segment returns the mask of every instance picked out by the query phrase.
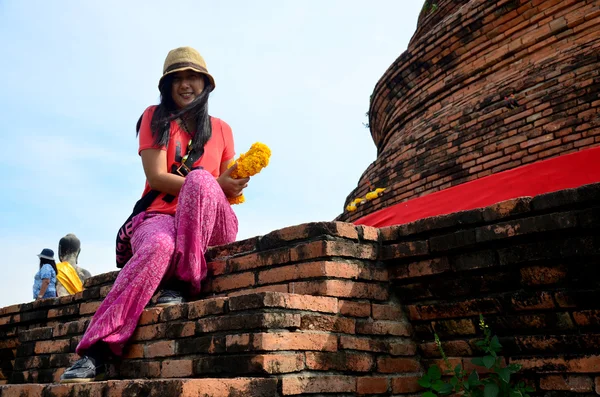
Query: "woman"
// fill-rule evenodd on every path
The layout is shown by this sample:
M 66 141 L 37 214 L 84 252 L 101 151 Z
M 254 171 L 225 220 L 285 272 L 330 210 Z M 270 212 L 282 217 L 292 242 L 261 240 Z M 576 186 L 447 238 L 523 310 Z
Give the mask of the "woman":
M 45 247 L 38 256 L 40 261 L 39 264 L 39 271 L 34 275 L 33 296 L 35 300 L 39 299 L 56 297 L 56 284 L 57 270 L 54 258 L 54 251 Z
M 228 168 L 234 157 L 233 139 L 230 127 L 224 121 L 208 116 L 208 98 L 215 85 L 213 77 L 209 74 L 204 60 L 195 49 L 183 47 L 170 51 L 166 58 L 159 86 L 161 100 L 159 105 L 147 108 L 138 124 L 139 152 L 146 177 L 145 193 L 153 189 L 162 192 L 146 210 L 134 218 L 131 242 L 133 255 L 120 273 L 111 290 L 95 314 L 76 350 L 81 358 L 61 376 L 61 382 L 83 382 L 104 379 L 106 359 L 110 356 L 120 356 L 126 343 L 134 331 L 144 308 L 159 287 L 163 289 L 157 301 L 160 306 L 183 302 L 183 294 L 195 295 L 200 292 L 202 280 L 207 272 L 204 254 L 208 246 L 234 242 L 238 226 L 236 217 L 226 198 L 239 196 L 247 185 L 248 178 L 235 180 L 229 175 L 235 166 Z M 181 165 L 189 152 L 201 153 L 203 149 L 203 156 L 193 164 L 189 173 Z

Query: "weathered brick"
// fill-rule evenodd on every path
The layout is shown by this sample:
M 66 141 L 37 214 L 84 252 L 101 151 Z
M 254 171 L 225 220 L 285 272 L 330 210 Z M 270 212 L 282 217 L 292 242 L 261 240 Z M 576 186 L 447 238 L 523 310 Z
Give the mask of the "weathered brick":
M 329 316 L 321 314 L 306 314 L 301 316 L 301 323 L 300 328 L 304 330 L 332 332 L 350 334 L 355 334 L 355 331 L 356 324 L 355 319 L 335 316 Z
M 256 250 L 259 239 L 258 237 L 254 237 L 242 240 L 231 243 L 226 245 L 210 247 L 205 254 L 207 261 L 211 262 L 218 259 L 222 259 L 237 255 L 244 253 L 252 252 Z
M 233 274 L 226 274 L 215 278 L 210 281 L 210 285 L 211 291 L 215 292 L 215 293 L 232 290 L 239 289 L 251 286 L 255 284 L 255 277 L 254 273 L 250 272 L 243 272 L 245 273 Z
M 505 218 L 523 214 L 528 212 L 532 209 L 530 205 L 532 198 L 530 197 L 521 197 L 518 198 L 507 200 L 497 203 L 484 209 L 482 215 L 484 220 L 488 222 L 494 221 Z
M 572 313 L 574 321 L 580 326 L 600 326 L 600 310 L 585 310 L 583 311 L 574 312 Z
M 304 240 L 321 236 L 340 237 L 355 240 L 359 237 L 357 228 L 351 224 L 340 222 L 315 222 L 288 227 L 271 232 L 263 236 L 260 240 L 260 245 L 261 249 L 270 249 L 285 245 L 292 241 L 299 240 Z
M 99 307 L 101 303 L 102 302 L 86 302 L 81 304 L 79 308 L 79 314 L 81 315 L 92 314 L 96 312 Z
M 403 242 L 383 247 L 382 254 L 382 260 L 400 259 L 411 258 L 419 256 L 427 255 L 429 252 L 429 246 L 428 241 L 412 241 L 408 242 Z
M 407 278 L 413 278 L 443 273 L 450 270 L 450 265 L 446 257 L 439 258 L 435 258 L 400 264 L 393 267 L 390 272 L 391 274 L 391 278 L 399 280 Z
M 499 261 L 496 252 L 493 250 L 485 250 L 483 251 L 478 251 L 461 254 L 451 257 L 450 262 L 453 270 L 458 271 L 462 271 L 486 268 L 499 265 Z
M 188 318 L 193 319 L 200 318 L 211 315 L 224 313 L 226 300 L 225 298 L 213 298 L 209 299 L 205 299 L 188 303 Z
M 322 393 L 354 393 L 356 390 L 356 382 L 354 377 L 337 375 L 338 376 L 296 376 L 284 377 L 281 382 L 283 395 L 309 394 Z
M 538 310 L 551 309 L 555 307 L 555 306 L 552 294 L 545 292 L 522 292 L 518 293 L 512 293 L 510 298 L 513 309 L 517 311 L 528 310 Z
M 199 375 L 212 374 L 270 374 L 282 374 L 302 371 L 305 367 L 304 362 L 304 354 L 266 354 L 238 355 L 218 356 L 202 357 L 195 360 L 195 373 Z
M 401 308 L 399 304 L 380 304 L 372 303 L 372 316 L 374 320 L 391 320 L 396 321 L 401 320 L 404 316 Z
M 154 324 L 159 322 L 160 314 L 164 308 L 160 307 L 152 307 L 154 308 L 150 308 L 143 310 L 142 314 L 138 323 L 138 325 L 145 325 Z
M 591 392 L 593 389 L 593 380 L 590 376 L 549 375 L 540 378 L 540 388 L 543 390 L 563 391 L 578 392 L 576 393 Z
M 476 333 L 476 329 L 475 325 L 471 319 L 462 319 L 458 320 L 435 321 L 432 324 L 435 331 L 440 337 L 459 336 L 472 335 Z
M 34 351 L 36 354 L 65 353 L 69 351 L 70 347 L 70 340 L 66 339 L 59 339 L 61 340 L 40 341 L 36 342 Z
M 121 363 L 119 370 L 119 375 L 124 378 L 129 379 L 152 378 L 156 378 L 160 377 L 161 373 L 160 367 L 160 363 L 155 361 L 134 361 L 126 360 Z
M 26 330 L 19 333 L 19 340 L 22 342 L 29 342 L 33 341 L 51 339 L 53 335 L 54 328 L 50 327 L 41 327 L 39 328 L 35 328 L 30 330 Z
M 185 355 L 203 353 L 207 353 L 212 354 L 225 352 L 226 347 L 225 344 L 225 337 L 221 336 L 204 336 L 202 337 L 181 339 L 176 341 L 175 351 L 177 355 Z
M 422 390 L 422 387 L 418 383 L 419 377 L 415 376 L 404 376 L 400 377 L 396 377 L 392 378 L 391 383 L 392 392 L 398 394 L 416 393 Z
M 187 318 L 188 312 L 188 305 L 184 303 L 183 304 L 179 304 L 163 308 L 159 316 L 159 322 L 168 322 L 176 320 L 183 319 Z
M 455 340 L 451 341 L 446 341 L 442 342 L 442 347 L 446 355 L 452 357 L 471 356 L 473 352 L 469 343 L 463 340 Z M 438 345 L 434 342 L 433 342 L 419 344 L 419 346 L 422 356 L 430 358 L 435 357 L 441 357 Z
M 277 329 L 286 328 L 293 329 L 301 327 L 301 318 L 300 314 L 282 313 L 262 313 L 258 314 L 238 314 L 212 318 L 205 318 L 197 320 L 196 325 L 196 334 L 220 331 L 233 330 L 270 329 Z
M 417 372 L 421 370 L 421 366 L 417 360 L 410 358 L 386 357 L 379 357 L 377 360 L 377 368 L 378 372 L 383 373 L 402 373 Z
M 524 371 L 535 370 L 542 372 L 580 373 L 597 373 L 600 369 L 600 356 L 592 355 L 587 356 L 577 357 L 571 357 L 567 358 L 563 357 L 548 357 L 525 359 L 527 358 L 510 358 L 510 363 L 521 364 Z
M 370 337 L 348 336 L 342 335 L 340 338 L 340 348 L 346 350 L 353 350 L 383 353 L 387 353 L 396 356 L 408 356 L 416 354 L 416 347 L 415 343 L 407 339 L 395 338 L 377 339 Z
M 298 245 L 290 249 L 290 261 L 303 261 L 320 258 L 329 257 L 345 257 L 357 259 L 362 259 L 375 260 L 377 257 L 377 251 L 374 245 L 366 244 L 360 244 L 338 241 L 317 241 Z
M 144 356 L 144 345 L 142 344 L 132 344 L 127 346 L 124 350 L 123 355 L 124 358 L 130 359 L 143 358 Z
M 271 332 L 269 333 L 241 334 L 235 335 L 227 335 L 226 341 L 227 351 L 272 351 L 292 350 L 302 351 L 306 350 L 323 351 L 337 351 L 337 336 L 325 333 L 295 332 Z
M 131 341 L 147 341 L 161 338 L 165 336 L 166 324 L 162 323 L 160 324 L 155 324 L 144 326 L 138 326 L 132 336 Z
M 535 286 L 540 285 L 549 285 L 556 284 L 566 279 L 567 271 L 566 266 L 546 266 L 536 265 L 521 268 L 520 271 L 522 283 L 526 285 L 531 285 Z
M 360 353 L 340 351 L 340 352 L 329 353 L 325 352 L 306 352 L 306 368 L 309 370 L 322 371 L 341 371 L 364 372 L 370 372 L 374 367 L 375 361 L 372 355 L 365 353 Z
M 384 335 L 401 336 L 409 336 L 413 333 L 409 323 L 397 321 L 382 321 L 358 320 L 356 324 L 356 333 L 359 334 Z
M 483 298 L 481 299 L 474 299 L 448 303 L 444 302 L 440 302 L 436 304 L 422 305 L 409 305 L 408 308 L 413 319 L 412 309 L 418 311 L 418 318 L 423 320 L 434 319 L 472 316 L 482 314 L 498 313 L 502 311 L 501 303 L 496 299 L 490 298 Z
M 166 360 L 161 363 L 161 377 L 166 378 L 179 378 L 188 377 L 193 375 L 193 361 L 189 359 L 182 359 L 178 360 Z
M 384 301 L 388 299 L 389 295 L 387 288 L 381 284 L 369 283 L 365 283 L 343 280 L 318 280 L 313 281 L 290 283 L 290 292 L 299 294 L 327 296 L 342 298 L 369 299 Z
M 340 314 L 353 317 L 369 317 L 371 314 L 371 304 L 368 302 L 359 302 L 344 300 L 339 300 L 339 310 Z
M 166 326 L 165 334 L 166 338 L 174 339 L 192 336 L 196 333 L 196 323 L 192 321 L 188 322 L 168 322 Z
M 388 277 L 386 269 L 379 269 L 372 266 L 365 266 L 360 264 L 345 262 L 322 261 L 318 262 L 310 262 L 274 268 L 260 272 L 258 275 L 258 284 L 276 283 L 286 281 L 292 281 L 322 277 L 386 281 Z
M 144 346 L 144 356 L 147 358 L 162 357 L 166 357 L 171 356 L 175 354 L 175 341 L 159 341 L 155 342 L 149 343 Z
M 576 217 L 571 213 L 556 213 L 521 219 L 478 228 L 476 231 L 476 238 L 478 242 L 483 242 L 523 235 L 561 229 L 573 228 L 576 224 Z
M 357 384 L 356 389 L 358 395 L 371 394 L 382 394 L 387 392 L 389 388 L 389 379 L 385 377 L 357 377 Z
M 440 236 L 435 236 L 430 238 L 429 243 L 431 252 L 441 252 L 475 244 L 476 240 L 475 230 L 463 230 Z

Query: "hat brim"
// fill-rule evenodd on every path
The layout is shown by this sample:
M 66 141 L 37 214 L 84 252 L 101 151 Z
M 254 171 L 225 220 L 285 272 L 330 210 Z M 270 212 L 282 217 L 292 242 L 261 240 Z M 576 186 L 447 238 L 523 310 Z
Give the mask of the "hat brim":
M 40 258 L 48 259 L 50 260 L 54 260 L 54 258 L 52 257 L 47 256 L 47 255 L 40 254 L 36 255 Z
M 205 76 L 210 80 L 212 84 L 212 87 L 211 92 L 216 86 L 215 81 L 212 75 L 211 75 L 207 72 L 203 70 L 201 70 L 192 66 L 186 66 L 184 67 L 176 68 L 172 70 L 170 70 L 162 76 L 159 80 L 158 87 L 160 88 L 161 85 L 164 78 L 169 75 L 175 73 L 186 70 L 191 70 L 195 72 L 199 73 Z

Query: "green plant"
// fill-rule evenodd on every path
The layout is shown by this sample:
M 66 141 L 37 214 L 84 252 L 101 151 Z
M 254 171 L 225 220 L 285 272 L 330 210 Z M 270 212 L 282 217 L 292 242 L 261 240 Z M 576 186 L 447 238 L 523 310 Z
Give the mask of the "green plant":
M 421 12 L 430 14 L 438 10 L 438 6 L 439 5 L 431 0 L 426 0 L 424 4 Z
M 474 365 L 487 368 L 490 372 L 482 377 L 475 369 L 469 375 L 459 363 L 453 370 L 443 370 L 436 364 L 429 367 L 427 373 L 420 378 L 418 382 L 426 390 L 421 397 L 431 397 L 442 396 L 454 393 L 458 393 L 468 397 L 530 397 L 528 393 L 535 390 L 521 382 L 514 384 L 511 380 L 511 376 L 520 370 L 521 366 L 517 364 L 511 364 L 507 366 L 502 366 L 502 360 L 497 356 L 502 347 L 497 336 L 492 336 L 488 326 L 481 315 L 479 325 L 484 334 L 484 339 L 475 343 L 485 354 L 483 357 L 477 357 L 470 360 Z M 450 363 L 443 349 L 439 337 L 435 333 L 435 340 L 446 367 L 451 368 Z

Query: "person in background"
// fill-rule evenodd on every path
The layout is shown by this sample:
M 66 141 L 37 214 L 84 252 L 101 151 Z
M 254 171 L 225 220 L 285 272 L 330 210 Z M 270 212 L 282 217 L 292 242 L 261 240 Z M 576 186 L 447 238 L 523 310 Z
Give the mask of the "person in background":
M 81 244 L 79 239 L 73 234 L 68 234 L 59 240 L 58 255 L 61 262 L 56 265 L 57 269 L 57 284 L 56 289 L 58 297 L 74 294 L 83 290 L 83 284 L 87 278 L 91 277 L 89 271 L 78 266 L 78 258 L 81 251 Z
M 51 298 L 56 297 L 56 280 L 57 270 L 54 258 L 54 252 L 50 249 L 44 248 L 38 256 L 40 261 L 39 264 L 39 269 L 34 278 L 33 293 L 33 298 L 37 300 L 38 299 Z

